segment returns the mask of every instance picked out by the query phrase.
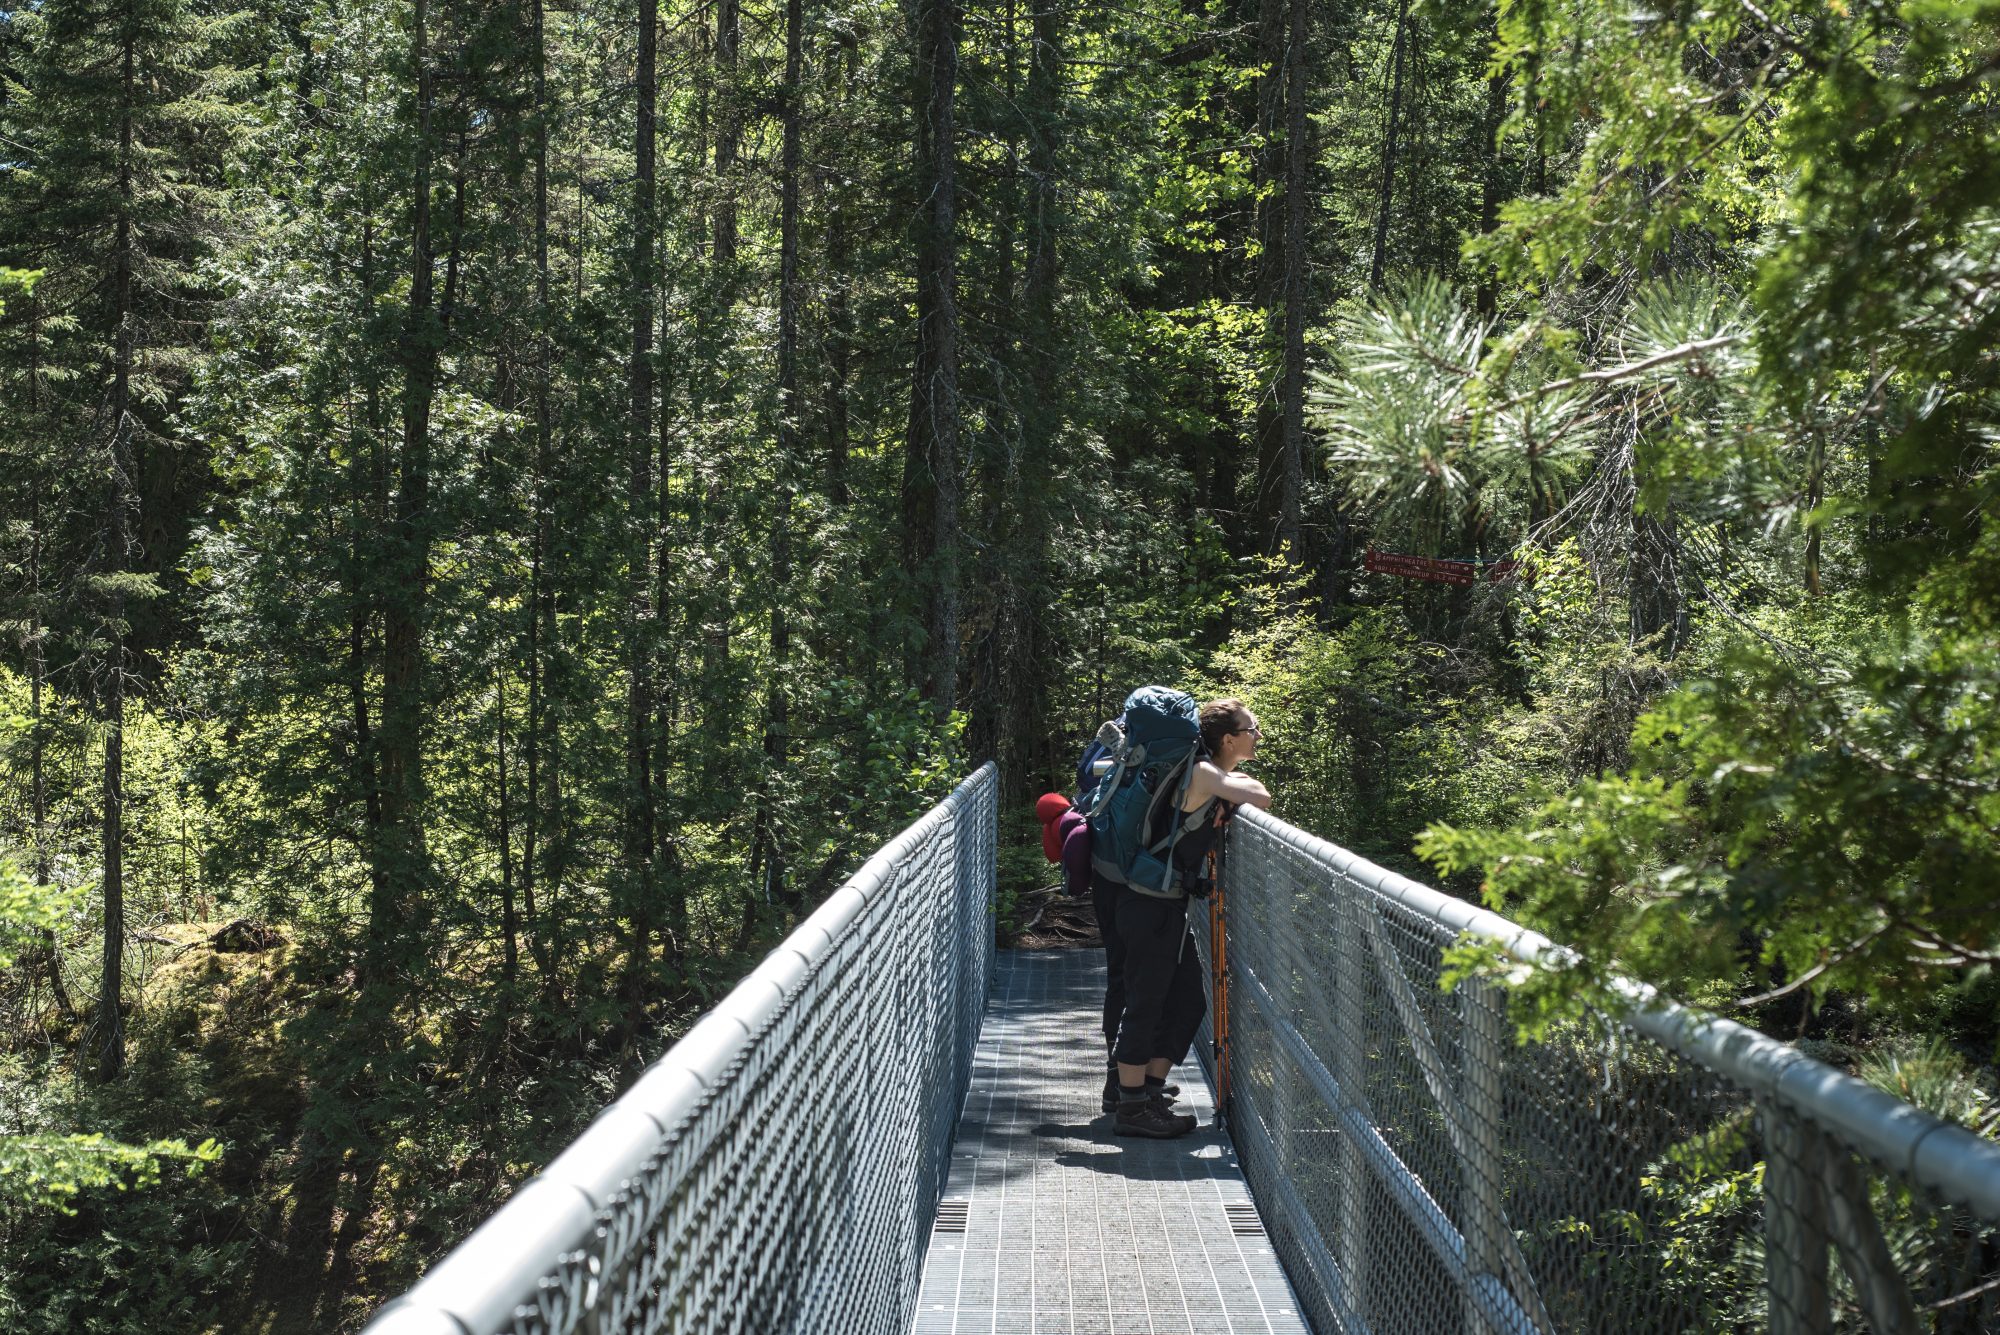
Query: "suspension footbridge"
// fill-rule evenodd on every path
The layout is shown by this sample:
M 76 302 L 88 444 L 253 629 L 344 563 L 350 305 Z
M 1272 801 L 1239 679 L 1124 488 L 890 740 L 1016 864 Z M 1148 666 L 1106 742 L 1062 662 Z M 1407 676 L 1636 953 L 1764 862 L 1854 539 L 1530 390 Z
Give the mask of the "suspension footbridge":
M 2000 1332 L 2000 1147 L 1752 1029 L 1680 1008 L 1633 981 L 1618 1012 L 1555 1027 L 1542 1042 L 1517 1045 L 1499 984 L 1476 978 L 1443 988 L 1446 951 L 1470 936 L 1526 966 L 1561 961 L 1560 945 L 1253 810 L 1240 811 L 1224 844 L 1217 899 L 1196 912 L 1211 994 L 1210 1026 L 1180 1078 L 1205 1125 L 1183 1141 L 1120 1142 L 1096 1109 L 1101 1071 L 1091 954 L 993 951 L 997 778 L 989 765 L 884 847 L 555 1161 L 372 1323 L 367 1335 L 550 1335 L 669 1332 L 825 1335 L 1224 1335 L 1310 1331 L 1317 1335 L 1552 1335 L 1556 1332 Z

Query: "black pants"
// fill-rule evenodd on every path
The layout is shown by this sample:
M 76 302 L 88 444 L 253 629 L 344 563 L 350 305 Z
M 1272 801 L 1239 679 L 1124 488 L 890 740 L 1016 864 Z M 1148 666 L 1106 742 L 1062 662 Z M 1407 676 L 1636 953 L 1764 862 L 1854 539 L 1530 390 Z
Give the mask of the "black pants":
M 1116 889 L 1114 916 L 1123 954 L 1124 1003 L 1114 1051 L 1117 1062 L 1137 1065 L 1162 1057 L 1177 1065 L 1186 1057 L 1207 1009 L 1200 962 L 1186 924 L 1186 900 L 1153 898 L 1122 887 Z
M 1106 962 L 1106 987 L 1103 1005 L 1102 1029 L 1108 1053 L 1115 1044 L 1125 1006 L 1125 987 L 1124 982 L 1125 950 L 1117 929 L 1116 908 L 1120 887 L 1094 871 L 1091 877 L 1092 900 L 1104 947 Z

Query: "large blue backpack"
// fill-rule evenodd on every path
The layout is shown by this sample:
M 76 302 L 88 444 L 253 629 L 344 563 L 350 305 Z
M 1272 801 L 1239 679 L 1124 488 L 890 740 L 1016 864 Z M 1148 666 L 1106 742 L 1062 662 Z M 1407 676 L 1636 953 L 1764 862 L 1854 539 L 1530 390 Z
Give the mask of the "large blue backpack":
M 1121 720 L 1104 725 L 1092 747 L 1103 747 L 1102 755 L 1088 755 L 1080 780 L 1093 768 L 1102 772 L 1078 797 L 1092 834 L 1092 868 L 1106 879 L 1152 897 L 1178 898 L 1185 893 L 1174 867 L 1173 849 L 1184 832 L 1198 827 L 1209 815 L 1208 807 L 1186 814 L 1181 809 L 1196 761 L 1204 757 L 1196 703 L 1189 694 L 1160 686 L 1145 686 L 1128 696 Z

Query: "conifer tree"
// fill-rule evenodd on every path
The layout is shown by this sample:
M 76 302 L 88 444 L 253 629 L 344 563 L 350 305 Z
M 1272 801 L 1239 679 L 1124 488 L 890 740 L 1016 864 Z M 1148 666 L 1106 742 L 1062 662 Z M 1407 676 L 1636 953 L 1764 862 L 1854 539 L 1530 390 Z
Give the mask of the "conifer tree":
M 74 503 L 97 512 L 68 616 L 76 622 L 103 741 L 99 797 L 101 828 L 102 965 L 95 1025 L 100 1077 L 118 1076 L 124 1064 L 125 830 L 125 731 L 128 699 L 144 674 L 138 654 L 157 646 L 162 552 L 146 552 L 141 534 L 161 531 L 141 510 L 182 447 L 165 429 L 175 398 L 185 386 L 186 346 L 197 334 L 202 295 L 194 273 L 216 225 L 220 147 L 231 126 L 226 90 L 205 60 L 226 26 L 186 0 L 58 0 L 16 17 L 25 27 L 20 75 L 5 121 L 21 164 L 4 177 L 4 253 L 48 273 L 34 300 L 44 327 L 62 331 L 58 343 L 33 342 L 33 357 L 61 370 L 55 377 L 38 365 L 9 387 L 36 401 L 21 404 L 41 430 L 79 443 L 79 463 L 60 480 Z
M 957 279 L 957 142 L 956 101 L 962 16 L 958 0 L 921 0 L 915 12 L 917 226 L 915 248 L 917 325 L 913 383 L 903 477 L 904 561 L 921 600 L 925 651 L 915 676 L 941 716 L 955 706 L 959 665 L 959 538 L 962 417 L 959 393 L 959 321 Z

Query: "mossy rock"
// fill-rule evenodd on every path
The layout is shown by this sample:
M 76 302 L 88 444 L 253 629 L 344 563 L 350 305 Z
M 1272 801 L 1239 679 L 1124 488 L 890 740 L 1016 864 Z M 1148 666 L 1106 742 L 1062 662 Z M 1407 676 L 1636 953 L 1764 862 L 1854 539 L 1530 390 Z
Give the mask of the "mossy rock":
M 210 943 L 217 952 L 256 953 L 274 949 L 284 944 L 284 937 L 275 927 L 246 918 L 238 918 L 210 936 Z

